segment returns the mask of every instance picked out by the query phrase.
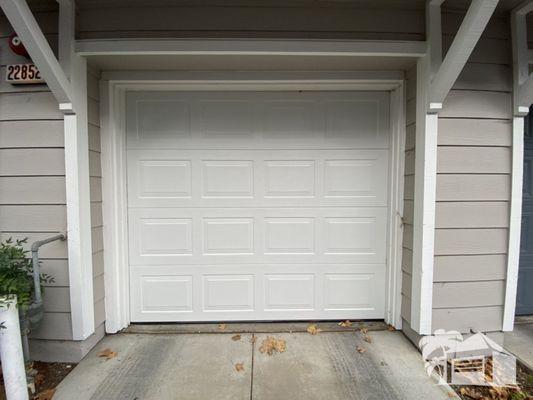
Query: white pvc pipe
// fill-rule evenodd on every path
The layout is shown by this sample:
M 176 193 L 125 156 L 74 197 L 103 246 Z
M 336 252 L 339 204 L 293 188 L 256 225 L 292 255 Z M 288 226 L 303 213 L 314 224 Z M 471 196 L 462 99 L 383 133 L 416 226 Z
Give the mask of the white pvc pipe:
M 21 339 L 18 310 L 16 306 L 16 299 L 8 299 L 3 296 L 0 300 L 4 305 L 0 306 L 0 322 L 6 328 L 0 328 L 0 357 L 7 400 L 28 400 L 28 392 Z

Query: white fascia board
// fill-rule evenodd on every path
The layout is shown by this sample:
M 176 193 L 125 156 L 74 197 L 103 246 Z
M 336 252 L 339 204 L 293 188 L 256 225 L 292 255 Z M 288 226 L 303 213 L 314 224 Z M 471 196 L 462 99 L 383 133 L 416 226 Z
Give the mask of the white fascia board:
M 76 52 L 82 56 L 111 55 L 277 55 L 322 56 L 375 56 L 408 57 L 422 57 L 426 52 L 426 43 L 421 41 L 378 41 L 344 40 L 259 40 L 252 39 L 218 40 L 182 39 L 175 40 L 165 39 L 141 40 L 122 39 L 107 39 L 103 40 L 77 40 L 76 45 Z
M 511 191 L 510 214 L 508 246 L 508 253 L 506 283 L 503 324 L 503 331 L 512 331 L 514 326 L 515 310 L 519 268 L 521 233 L 522 205 L 523 168 L 524 146 L 524 117 L 513 117 L 513 124 L 512 157 L 512 174 Z
M 7 18 L 21 40 L 32 59 L 38 68 L 42 76 L 59 103 L 72 103 L 70 83 L 61 67 L 25 0 L 0 0 L 0 5 Z
M 454 39 L 452 44 L 438 70 L 431 81 L 429 97 L 429 102 L 434 103 L 443 103 L 447 95 L 463 69 L 474 48 L 483 32 L 498 3 L 498 0 L 473 0 Z

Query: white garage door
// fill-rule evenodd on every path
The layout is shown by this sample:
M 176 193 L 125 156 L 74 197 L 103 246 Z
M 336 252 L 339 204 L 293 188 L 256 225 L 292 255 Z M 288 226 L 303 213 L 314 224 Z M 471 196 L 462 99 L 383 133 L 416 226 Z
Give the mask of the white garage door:
M 129 92 L 127 96 L 127 147 L 131 321 L 190 321 L 384 318 L 389 166 L 389 95 L 384 92 L 242 92 Z

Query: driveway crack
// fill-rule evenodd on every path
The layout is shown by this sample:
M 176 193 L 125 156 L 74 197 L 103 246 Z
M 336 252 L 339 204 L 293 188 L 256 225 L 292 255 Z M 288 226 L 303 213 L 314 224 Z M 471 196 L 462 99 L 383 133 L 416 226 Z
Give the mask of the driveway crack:
M 253 386 L 254 368 L 254 364 L 255 344 L 255 335 L 256 334 L 252 333 L 251 342 L 252 346 L 251 347 L 251 365 L 250 384 L 250 400 L 254 399 L 253 398 Z

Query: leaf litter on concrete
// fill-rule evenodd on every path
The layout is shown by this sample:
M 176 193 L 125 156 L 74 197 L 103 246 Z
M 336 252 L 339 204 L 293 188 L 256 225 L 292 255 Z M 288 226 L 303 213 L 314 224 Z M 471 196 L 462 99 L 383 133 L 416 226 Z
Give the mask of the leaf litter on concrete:
M 315 335 L 322 331 L 320 330 L 322 329 L 318 328 L 316 324 L 310 324 L 307 328 L 307 332 L 312 335 Z
M 338 323 L 338 327 L 339 326 L 347 328 L 352 327 L 353 324 L 352 323 L 350 320 L 344 320 L 346 321 L 342 321 Z
M 97 355 L 98 357 L 107 359 L 106 360 L 106 361 L 116 357 L 118 354 L 118 352 L 113 351 L 109 348 L 107 348 L 97 353 Z
M 259 351 L 264 354 L 271 356 L 277 353 L 281 353 L 285 352 L 286 348 L 286 342 L 284 339 L 267 336 L 267 338 L 262 341 Z

